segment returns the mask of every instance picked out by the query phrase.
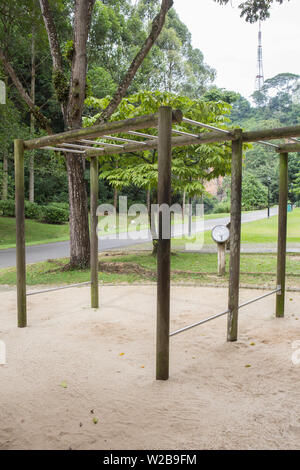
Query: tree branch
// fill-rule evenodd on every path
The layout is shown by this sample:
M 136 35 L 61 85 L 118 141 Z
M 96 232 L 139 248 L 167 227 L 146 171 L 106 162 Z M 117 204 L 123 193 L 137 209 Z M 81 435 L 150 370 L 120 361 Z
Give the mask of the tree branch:
M 60 46 L 55 25 L 50 7 L 48 0 L 39 0 L 41 11 L 44 21 L 45 26 L 47 33 L 50 46 L 50 50 L 53 63 L 53 68 L 56 70 L 62 71 L 62 58 Z
M 165 22 L 166 16 L 169 10 L 173 5 L 173 0 L 162 0 L 160 11 L 153 21 L 151 30 L 146 40 L 132 62 L 128 70 L 108 106 L 105 108 L 96 122 L 97 123 L 103 122 L 109 119 L 124 97 L 137 71 L 153 46 L 161 31 Z
M 23 100 L 25 101 L 29 108 L 31 112 L 39 123 L 42 128 L 46 130 L 50 134 L 52 134 L 52 129 L 51 129 L 49 121 L 35 104 L 23 86 L 16 74 L 12 66 L 8 60 L 3 50 L 0 47 L 0 59 L 6 72 L 10 77 L 13 83 L 14 84 Z
M 87 47 L 87 43 L 91 22 L 91 18 L 95 0 L 76 0 L 75 4 L 74 25 L 74 50 L 72 64 L 72 69 L 67 114 L 67 119 L 69 128 L 81 127 L 82 112 L 84 104 L 84 100 L 86 95 L 86 82 L 87 60 L 87 55 L 86 51 Z

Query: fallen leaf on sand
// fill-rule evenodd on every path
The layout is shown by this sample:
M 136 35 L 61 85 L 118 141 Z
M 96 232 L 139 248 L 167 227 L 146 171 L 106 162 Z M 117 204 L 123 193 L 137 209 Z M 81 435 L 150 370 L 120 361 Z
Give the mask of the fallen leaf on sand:
M 67 388 L 67 384 L 64 380 L 63 382 L 61 382 L 60 386 L 63 388 Z

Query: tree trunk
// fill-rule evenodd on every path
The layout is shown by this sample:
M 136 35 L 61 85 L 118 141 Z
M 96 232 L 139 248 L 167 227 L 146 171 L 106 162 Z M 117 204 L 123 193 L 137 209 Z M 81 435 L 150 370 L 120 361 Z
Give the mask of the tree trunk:
M 83 162 L 81 157 L 78 157 L 78 154 L 67 154 L 66 160 L 67 164 L 70 212 L 70 266 L 75 267 L 84 268 L 89 267 L 90 261 L 90 244 L 89 231 L 88 212 L 87 195 L 84 177 Z
M 31 66 L 31 98 L 34 105 L 35 105 L 35 83 L 36 77 L 35 54 L 35 31 L 33 25 L 32 30 L 31 58 L 32 59 Z M 35 152 L 33 149 L 30 154 L 29 167 L 29 201 L 34 203 L 34 164 Z M 31 112 L 30 119 L 30 129 L 31 139 L 35 138 L 34 137 L 35 127 L 35 119 L 33 114 Z
M 7 199 L 8 195 L 8 158 L 6 153 L 4 153 L 3 160 L 3 172 L 2 191 L 2 199 L 5 200 Z
M 84 173 L 84 159 L 75 154 L 68 153 L 66 158 L 67 164 L 68 181 L 70 212 L 70 266 L 74 267 L 85 268 L 90 266 L 90 245 L 88 215 L 88 203 Z M 86 90 L 87 53 L 86 52 L 87 42 L 91 19 L 91 15 L 93 8 L 94 0 L 78 0 L 75 2 L 74 25 L 74 48 L 69 96 L 66 113 L 65 124 L 68 129 L 76 129 L 82 127 L 82 115 Z

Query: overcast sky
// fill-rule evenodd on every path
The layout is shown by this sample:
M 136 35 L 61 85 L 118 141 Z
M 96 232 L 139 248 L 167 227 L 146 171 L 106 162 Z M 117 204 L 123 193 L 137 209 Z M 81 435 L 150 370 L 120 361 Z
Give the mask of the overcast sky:
M 187 26 L 192 34 L 192 44 L 203 52 L 206 63 L 217 70 L 216 84 L 220 87 L 237 91 L 247 98 L 252 94 L 254 90 L 257 65 L 258 24 L 250 24 L 240 17 L 240 12 L 237 6 L 242 0 L 231 0 L 235 7 L 218 5 L 212 0 L 174 0 L 174 6 L 181 19 Z M 279 73 L 286 72 L 300 74 L 300 0 L 291 0 L 272 7 L 270 18 L 262 23 L 263 61 L 265 79 L 272 77 Z

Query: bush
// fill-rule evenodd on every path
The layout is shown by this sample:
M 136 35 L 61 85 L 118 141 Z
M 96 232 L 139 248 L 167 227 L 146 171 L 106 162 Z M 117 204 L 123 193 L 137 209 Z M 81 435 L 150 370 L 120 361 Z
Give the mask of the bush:
M 0 215 L 8 217 L 14 217 L 15 215 L 15 202 L 13 199 L 9 199 L 7 200 L 1 200 L 0 203 Z
M 62 224 L 66 223 L 69 219 L 69 211 L 66 210 L 58 207 L 52 206 L 40 206 L 41 213 L 40 214 L 40 220 L 45 223 L 54 224 Z
M 41 206 L 35 203 L 27 201 L 25 201 L 25 217 L 29 219 L 33 219 L 37 220 L 40 219 L 41 213 Z
M 48 208 L 49 206 L 51 207 L 55 207 L 69 211 L 69 204 L 65 202 L 52 202 L 48 204 Z
M 225 201 L 218 203 L 214 208 L 214 213 L 229 213 L 230 211 L 230 201 Z
M 248 211 L 258 209 L 262 209 L 267 207 L 267 188 L 258 180 L 256 176 L 246 173 L 243 178 L 242 191 L 242 209 Z
M 207 214 L 213 213 L 215 212 L 214 209 L 215 207 L 218 203 L 218 199 L 214 196 L 206 194 L 204 194 L 203 199 L 204 209 L 204 213 Z

